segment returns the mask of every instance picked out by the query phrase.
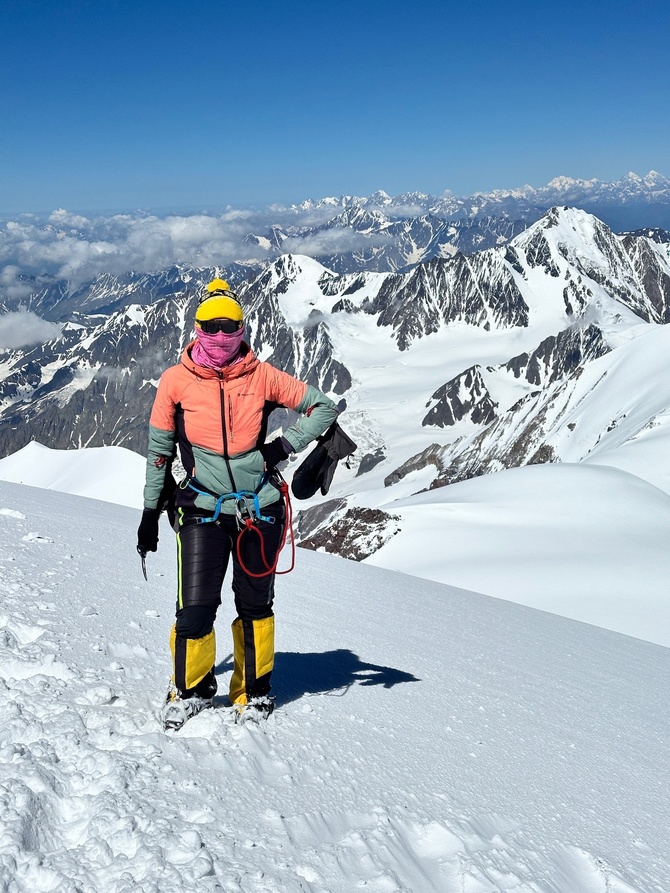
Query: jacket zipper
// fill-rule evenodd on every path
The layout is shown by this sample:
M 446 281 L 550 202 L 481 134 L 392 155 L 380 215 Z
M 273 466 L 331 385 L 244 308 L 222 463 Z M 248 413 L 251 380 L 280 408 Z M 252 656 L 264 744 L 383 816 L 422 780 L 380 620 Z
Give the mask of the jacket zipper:
M 233 491 L 237 491 L 237 487 L 235 483 L 230 461 L 228 449 L 228 440 L 226 428 L 225 405 L 225 392 L 223 375 L 219 370 L 218 373 L 220 389 L 220 401 L 222 429 L 223 447 L 223 457 L 225 461 Z
M 223 377 L 221 371 L 216 371 L 219 378 L 220 402 L 223 450 L 223 454 L 224 458 L 228 459 L 228 440 L 226 427 L 225 406 L 225 393 Z

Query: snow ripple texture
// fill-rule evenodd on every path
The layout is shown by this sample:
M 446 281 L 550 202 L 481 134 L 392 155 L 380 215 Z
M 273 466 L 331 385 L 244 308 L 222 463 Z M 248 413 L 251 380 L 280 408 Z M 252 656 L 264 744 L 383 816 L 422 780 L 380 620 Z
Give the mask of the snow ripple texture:
M 163 734 L 156 717 L 169 671 L 166 645 L 173 603 L 173 548 L 168 527 L 161 533 L 161 552 L 149 557 L 150 583 L 142 581 L 133 554 L 137 513 L 119 506 L 0 483 L 0 890 L 10 893 L 151 893 L 199 890 L 245 893 L 431 893 L 665 893 L 670 876 L 669 811 L 665 782 L 668 759 L 667 700 L 669 670 L 667 649 L 493 599 L 314 553 L 300 554 L 300 567 L 278 593 L 277 711 L 264 726 L 235 726 L 223 706 L 197 716 L 178 734 Z M 225 600 L 218 627 L 223 649 L 232 613 Z M 221 652 L 218 673 L 223 689 L 230 673 L 230 657 Z

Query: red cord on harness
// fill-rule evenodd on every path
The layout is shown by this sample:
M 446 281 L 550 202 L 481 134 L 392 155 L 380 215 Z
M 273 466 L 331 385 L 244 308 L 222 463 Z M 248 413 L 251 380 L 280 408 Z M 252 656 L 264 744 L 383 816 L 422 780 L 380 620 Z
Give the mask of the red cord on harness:
M 275 563 L 271 566 L 265 557 L 264 538 L 262 533 L 251 518 L 245 519 L 245 527 L 238 536 L 236 546 L 238 562 L 244 573 L 253 578 L 261 578 L 274 574 L 281 575 L 289 573 L 295 568 L 295 539 L 293 529 L 292 506 L 290 501 L 288 484 L 283 480 L 279 486 L 279 488 L 284 500 L 286 512 L 286 521 L 280 546 L 277 551 Z M 262 562 L 266 569 L 264 572 L 258 573 L 251 572 L 244 564 L 241 553 L 241 544 L 244 534 L 253 530 L 260 538 L 260 553 Z M 292 549 L 291 564 L 288 569 L 281 571 L 276 570 L 281 552 L 285 546 L 289 529 L 291 534 L 291 543 Z

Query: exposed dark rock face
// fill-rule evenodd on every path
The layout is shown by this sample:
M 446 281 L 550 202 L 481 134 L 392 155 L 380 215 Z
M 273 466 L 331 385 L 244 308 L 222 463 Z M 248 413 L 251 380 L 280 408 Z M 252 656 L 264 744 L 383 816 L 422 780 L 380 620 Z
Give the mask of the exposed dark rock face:
M 485 328 L 498 327 L 527 326 L 529 309 L 504 258 L 504 254 L 495 249 L 470 258 L 460 255 L 448 260 L 436 259 L 418 266 L 408 274 L 387 276 L 375 300 L 363 308 L 369 313 L 378 314 L 377 325 L 392 326 L 400 350 L 406 350 L 415 339 L 436 332 L 444 325 L 458 321 Z
M 355 507 L 321 525 L 316 532 L 299 543 L 300 547 L 328 552 L 358 561 L 362 561 L 377 551 L 400 531 L 400 517 L 377 509 Z
M 517 378 L 523 377 L 531 384 L 543 387 L 570 375 L 583 363 L 604 355 L 611 350 L 598 326 L 591 324 L 585 328 L 577 325 L 572 326 L 555 336 L 548 337 L 532 353 L 525 353 L 511 359 L 505 366 Z
M 382 448 L 378 448 L 372 453 L 368 453 L 363 456 L 356 474 L 357 477 L 362 475 L 370 471 L 379 464 L 385 460 L 386 456 Z
M 551 249 L 543 231 L 538 228 L 526 247 L 526 258 L 528 265 L 532 268 L 540 267 L 550 275 L 554 277 L 558 277 L 560 272 L 552 256 Z M 547 228 L 550 228 L 553 222 L 550 216 L 547 222 Z
M 659 262 L 658 254 L 645 238 L 636 238 L 632 236 L 626 236 L 622 243 L 627 255 L 630 259 L 632 267 L 640 283 L 642 292 L 647 298 L 646 308 L 641 308 L 640 316 L 648 321 L 663 324 L 670 323 L 670 278 Z
M 496 416 L 497 403 L 492 399 L 482 378 L 480 366 L 473 366 L 441 387 L 432 395 L 431 402 L 436 401 L 422 422 L 423 427 L 430 425 L 440 427 L 451 426 L 465 418 L 479 425 L 488 425 Z
M 296 513 L 294 525 L 297 542 L 300 543 L 316 533 L 321 527 L 329 522 L 335 517 L 344 513 L 348 504 L 347 499 L 327 499 L 307 509 L 301 509 Z
M 444 469 L 443 458 L 446 450 L 438 444 L 431 444 L 431 445 L 396 469 L 384 479 L 384 485 L 387 487 L 397 483 L 409 474 L 415 471 L 421 470 L 431 465 L 435 466 L 437 472 L 441 473 Z

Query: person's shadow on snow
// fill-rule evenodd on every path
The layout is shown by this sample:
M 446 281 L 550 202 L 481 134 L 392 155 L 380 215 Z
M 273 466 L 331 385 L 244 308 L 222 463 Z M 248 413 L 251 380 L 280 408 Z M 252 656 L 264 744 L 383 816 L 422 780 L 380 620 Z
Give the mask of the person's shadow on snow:
M 412 674 L 398 669 L 364 662 L 353 652 L 347 649 L 338 649 L 332 651 L 317 653 L 276 652 L 273 679 L 273 692 L 279 705 L 296 700 L 307 694 L 324 694 L 343 697 L 352 685 L 381 685 L 388 689 L 400 683 L 421 681 Z M 233 669 L 232 654 L 216 666 L 216 673 L 220 674 Z

